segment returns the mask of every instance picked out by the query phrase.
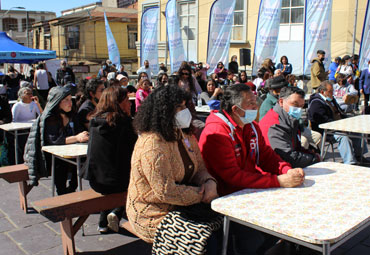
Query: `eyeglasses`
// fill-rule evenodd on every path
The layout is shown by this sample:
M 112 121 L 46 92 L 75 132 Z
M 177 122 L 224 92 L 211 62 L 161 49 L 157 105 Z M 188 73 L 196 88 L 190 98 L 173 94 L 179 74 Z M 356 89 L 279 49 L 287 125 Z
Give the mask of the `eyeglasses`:
M 186 75 L 189 76 L 191 74 L 187 72 L 182 72 L 182 75 Z

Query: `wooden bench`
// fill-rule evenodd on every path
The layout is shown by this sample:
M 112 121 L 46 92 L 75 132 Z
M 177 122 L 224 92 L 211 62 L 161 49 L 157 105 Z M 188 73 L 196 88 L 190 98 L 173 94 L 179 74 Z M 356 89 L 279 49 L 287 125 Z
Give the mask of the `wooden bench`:
M 127 192 L 104 195 L 98 193 L 91 189 L 49 198 L 32 203 L 35 210 L 53 222 L 60 222 L 61 234 L 63 249 L 65 255 L 72 255 L 76 254 L 75 248 L 74 237 L 89 215 L 95 213 L 123 206 L 126 204 Z M 134 234 L 133 230 L 128 222 L 120 225 L 129 231 Z M 71 219 L 79 217 L 73 224 Z
M 31 186 L 27 184 L 27 180 L 29 179 L 28 172 L 28 167 L 24 164 L 20 164 L 16 165 L 1 167 L 0 170 L 0 178 L 2 178 L 8 182 L 9 183 L 13 183 L 18 182 L 19 186 L 19 191 L 20 203 L 21 209 L 25 211 L 27 213 L 28 208 L 27 203 L 27 194 L 29 193 L 33 186 Z

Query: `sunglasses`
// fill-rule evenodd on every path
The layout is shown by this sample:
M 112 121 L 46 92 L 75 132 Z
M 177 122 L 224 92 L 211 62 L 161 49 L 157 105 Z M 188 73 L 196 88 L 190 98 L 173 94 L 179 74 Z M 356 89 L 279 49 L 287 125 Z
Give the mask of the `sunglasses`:
M 183 71 L 182 75 L 186 75 L 189 76 L 191 74 L 187 72 L 185 74 Z

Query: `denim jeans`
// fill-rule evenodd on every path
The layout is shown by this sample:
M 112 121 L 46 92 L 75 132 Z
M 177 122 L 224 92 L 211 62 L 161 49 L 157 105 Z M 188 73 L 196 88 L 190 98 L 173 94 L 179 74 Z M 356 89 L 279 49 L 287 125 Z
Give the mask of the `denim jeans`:
M 340 135 L 334 135 L 334 138 L 337 143 L 338 141 L 338 149 L 344 164 L 354 164 L 357 162 L 356 157 L 358 157 L 362 156 L 361 139 L 362 138 L 349 138 L 348 136 Z M 364 154 L 368 152 L 366 140 L 365 139 L 364 146 Z

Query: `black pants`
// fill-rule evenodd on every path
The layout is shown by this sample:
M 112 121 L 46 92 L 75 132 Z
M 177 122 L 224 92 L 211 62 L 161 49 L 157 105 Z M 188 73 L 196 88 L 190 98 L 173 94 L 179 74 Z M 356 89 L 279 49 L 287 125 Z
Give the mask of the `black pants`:
M 107 218 L 108 214 L 113 213 L 117 216 L 119 222 L 125 210 L 125 207 L 117 207 L 119 208 L 115 208 L 112 210 L 108 210 L 100 212 L 99 225 L 99 227 L 107 227 L 108 223 Z
M 39 95 L 44 99 L 44 102 L 47 102 L 47 98 L 49 90 L 38 90 Z
M 57 194 L 60 195 L 75 192 L 76 189 L 78 185 L 77 178 L 77 171 L 75 166 L 67 162 L 61 160 L 57 158 L 55 158 L 55 175 L 54 177 Z M 69 182 L 68 177 L 70 177 L 70 178 Z M 68 182 L 68 186 L 67 185 L 67 180 Z

